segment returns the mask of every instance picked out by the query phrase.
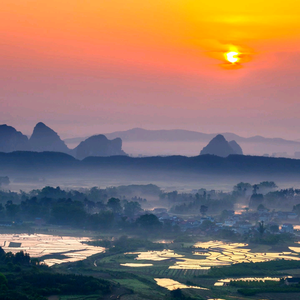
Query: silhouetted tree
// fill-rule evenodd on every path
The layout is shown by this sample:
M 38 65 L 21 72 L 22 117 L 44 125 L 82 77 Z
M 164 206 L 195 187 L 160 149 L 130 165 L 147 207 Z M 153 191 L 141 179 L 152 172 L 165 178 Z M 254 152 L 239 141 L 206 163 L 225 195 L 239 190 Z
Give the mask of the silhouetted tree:
M 156 216 L 152 214 L 146 214 L 141 216 L 136 220 L 136 224 L 138 225 L 142 228 L 148 230 L 157 230 L 162 227 L 162 224 Z
M 201 205 L 200 209 L 200 213 L 204 216 L 208 210 L 208 207 L 204 205 Z
M 122 210 L 121 203 L 120 205 L 120 200 L 117 198 L 110 198 L 107 203 L 107 207 L 113 211 L 115 213 L 120 213 Z
M 124 208 L 124 214 L 130 217 L 132 217 L 136 214 L 142 211 L 141 205 L 137 202 L 134 202 L 133 201 L 125 203 Z
M 261 237 L 262 237 L 265 231 L 265 229 L 264 222 L 262 221 L 258 223 L 258 231 Z

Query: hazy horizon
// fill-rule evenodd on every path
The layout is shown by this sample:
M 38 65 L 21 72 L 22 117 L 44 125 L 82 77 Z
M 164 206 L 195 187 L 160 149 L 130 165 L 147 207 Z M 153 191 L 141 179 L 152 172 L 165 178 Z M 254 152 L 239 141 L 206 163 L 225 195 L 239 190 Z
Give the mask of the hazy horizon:
M 116 132 L 121 132 L 130 130 L 135 129 L 142 129 L 151 131 L 162 130 L 184 130 L 196 132 L 206 134 L 219 134 L 232 133 L 244 138 L 248 138 L 256 136 L 261 136 L 265 138 L 281 138 L 286 140 L 295 141 L 300 141 L 299 135 L 295 135 L 291 136 L 290 134 L 284 135 L 280 135 L 275 132 L 269 135 L 250 131 L 239 133 L 238 134 L 239 130 L 234 130 L 230 131 L 222 130 L 218 131 L 210 130 L 209 129 L 205 131 L 198 128 L 190 128 L 166 126 L 167 127 L 151 126 L 128 126 L 124 127 L 112 124 L 93 126 L 89 127 L 84 124 L 81 124 L 76 127 L 76 132 L 72 133 L 63 131 L 64 126 L 58 123 L 54 122 L 47 122 L 43 120 L 37 119 L 37 121 L 29 123 L 27 126 L 18 122 L 4 122 L 0 124 L 1 125 L 6 125 L 14 127 L 16 130 L 21 132 L 29 137 L 31 136 L 34 128 L 37 123 L 41 122 L 57 132 L 61 139 L 86 138 L 94 135 L 103 134 L 110 134 Z M 95 127 L 100 129 L 98 131 Z
M 284 137 L 288 139 L 299 139 L 300 113 L 299 99 L 300 89 L 299 81 L 300 47 L 300 5 L 293 0 L 271 2 L 272 6 L 257 0 L 248 3 L 234 0 L 230 5 L 221 1 L 212 4 L 208 2 L 200 4 L 196 1 L 159 1 L 143 2 L 132 0 L 126 2 L 118 0 L 112 2 L 55 0 L 50 2 L 4 0 L 0 14 L 2 26 L 0 30 L 2 41 L 0 48 L 1 68 L 0 118 L 2 123 L 8 123 L 27 134 L 31 134 L 34 124 L 42 120 L 64 138 L 110 132 L 138 127 L 150 129 L 168 129 L 179 128 L 204 132 L 233 132 L 242 136 L 260 135 L 270 137 Z M 239 61 L 236 65 L 226 62 L 223 54 L 233 48 L 238 51 Z

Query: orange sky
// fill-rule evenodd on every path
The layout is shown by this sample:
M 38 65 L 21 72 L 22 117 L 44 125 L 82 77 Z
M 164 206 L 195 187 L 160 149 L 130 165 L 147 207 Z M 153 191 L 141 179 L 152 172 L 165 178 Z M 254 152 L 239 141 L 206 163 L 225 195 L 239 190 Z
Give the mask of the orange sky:
M 298 117 L 300 112 L 299 102 L 300 32 L 300 2 L 295 0 L 236 1 L 156 0 L 147 1 L 127 0 L 2 0 L 0 14 L 0 85 L 0 123 L 9 123 L 27 132 L 36 121 L 44 121 L 67 136 L 120 130 L 138 126 L 146 128 L 183 128 L 209 132 L 219 132 L 230 131 L 247 136 L 257 134 L 272 136 L 285 135 L 290 138 L 300 138 Z M 239 65 L 233 66 L 225 62 L 224 55 L 233 46 L 241 52 Z

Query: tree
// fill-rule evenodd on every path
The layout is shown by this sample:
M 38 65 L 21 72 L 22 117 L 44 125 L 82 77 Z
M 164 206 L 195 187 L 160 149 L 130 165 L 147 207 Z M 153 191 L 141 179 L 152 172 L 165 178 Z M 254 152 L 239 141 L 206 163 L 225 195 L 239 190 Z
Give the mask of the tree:
M 13 202 L 11 201 L 7 201 L 7 203 L 5 205 L 7 215 L 10 219 L 14 219 L 19 211 L 20 209 L 19 205 L 13 204 Z
M 89 226 L 93 229 L 98 230 L 96 229 L 106 228 L 104 229 L 112 227 L 114 222 L 114 213 L 110 211 L 102 211 L 104 212 L 97 213 L 89 216 L 88 221 Z
M 130 202 L 125 203 L 124 208 L 124 214 L 128 216 L 128 217 L 132 217 L 138 213 L 142 211 L 141 205 L 137 202 L 132 201 Z
M 212 227 L 214 223 L 209 220 L 204 220 L 200 226 L 201 230 L 207 230 L 211 228 Z
M 265 206 L 263 204 L 259 204 L 257 208 L 257 211 L 264 210 L 265 210 Z
M 107 207 L 113 211 L 115 213 L 120 213 L 122 210 L 121 203 L 120 205 L 120 200 L 117 198 L 110 198 L 107 203 Z
M 265 182 L 260 182 L 258 186 L 261 188 L 274 189 L 278 187 L 275 183 L 276 182 L 270 181 L 263 181 Z
M 7 286 L 8 282 L 6 277 L 1 273 L 0 274 L 0 287 L 3 285 Z
M 220 219 L 222 222 L 229 218 L 231 215 L 231 213 L 227 210 L 223 210 L 220 216 Z
M 258 205 L 262 203 L 264 200 L 264 196 L 261 194 L 254 193 L 254 195 L 253 193 L 250 199 L 249 206 L 249 207 L 253 209 L 258 207 Z
M 177 300 L 181 299 L 185 299 L 185 297 L 182 292 L 182 290 L 178 288 L 179 289 L 174 290 L 170 292 L 171 299 L 179 299 Z
M 258 223 L 258 231 L 261 237 L 262 237 L 265 231 L 265 229 L 264 222 L 262 221 Z
M 279 228 L 278 224 L 273 224 L 272 226 L 271 224 L 269 228 L 272 233 L 278 233 L 279 232 Z
M 62 200 L 53 206 L 51 212 L 51 217 L 52 221 L 56 224 L 63 225 L 67 225 L 82 226 L 86 219 L 86 213 L 83 206 L 83 203 L 78 201 L 73 201 L 69 199 L 62 199 Z
M 142 228 L 146 230 L 157 230 L 162 227 L 162 224 L 156 216 L 152 214 L 146 214 L 141 216 L 136 220 L 136 224 Z
M 203 217 L 205 215 L 208 209 L 208 207 L 204 205 L 201 205 L 200 209 L 200 213 L 202 214 Z
M 299 217 L 300 215 L 300 204 L 298 204 L 293 207 L 293 212 L 295 212 Z
M 253 187 L 253 194 L 256 195 L 257 193 L 258 188 L 259 190 L 259 185 L 258 184 L 254 184 Z

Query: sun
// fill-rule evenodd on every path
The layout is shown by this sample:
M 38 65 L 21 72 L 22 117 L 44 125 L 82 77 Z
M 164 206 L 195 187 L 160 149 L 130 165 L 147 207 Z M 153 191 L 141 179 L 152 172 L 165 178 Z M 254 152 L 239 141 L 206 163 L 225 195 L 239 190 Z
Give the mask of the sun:
M 239 56 L 238 58 L 239 52 L 233 51 L 231 51 L 224 54 L 224 55 L 227 61 L 228 61 L 233 64 L 234 64 L 240 60 Z

